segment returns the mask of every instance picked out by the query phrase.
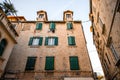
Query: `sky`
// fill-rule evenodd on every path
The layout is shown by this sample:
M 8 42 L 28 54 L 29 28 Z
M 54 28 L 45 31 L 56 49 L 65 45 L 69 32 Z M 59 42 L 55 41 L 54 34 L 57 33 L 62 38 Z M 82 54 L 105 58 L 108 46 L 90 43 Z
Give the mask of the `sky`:
M 73 19 L 76 20 L 81 20 L 82 22 L 83 27 L 87 43 L 87 46 L 90 58 L 94 72 L 100 72 L 98 73 L 103 74 L 100 62 L 98 58 L 98 53 L 97 55 L 96 49 L 93 43 L 92 34 L 92 32 L 90 32 L 91 21 L 90 23 L 89 18 L 89 0 L 11 0 L 11 1 L 14 5 L 14 6 L 18 12 L 17 13 L 18 16 L 23 16 L 28 20 L 36 20 L 37 14 L 36 12 L 40 10 L 44 10 L 46 11 L 48 16 L 48 20 L 63 20 L 63 12 L 67 10 L 72 10 L 74 12 L 73 15 Z M 1 0 L 0 2 L 4 1 L 5 0 Z

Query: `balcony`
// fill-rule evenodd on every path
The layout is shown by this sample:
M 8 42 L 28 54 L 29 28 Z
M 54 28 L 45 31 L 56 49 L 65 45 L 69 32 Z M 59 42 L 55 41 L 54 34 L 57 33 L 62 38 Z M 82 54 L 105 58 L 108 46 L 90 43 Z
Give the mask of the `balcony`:
M 16 38 L 17 35 L 18 37 L 18 34 L 14 28 L 13 27 L 13 26 L 7 18 L 7 17 L 3 11 L 2 10 L 1 8 L 0 11 L 0 25 L 4 26 L 4 27 L 11 37 L 16 41 L 15 37 Z

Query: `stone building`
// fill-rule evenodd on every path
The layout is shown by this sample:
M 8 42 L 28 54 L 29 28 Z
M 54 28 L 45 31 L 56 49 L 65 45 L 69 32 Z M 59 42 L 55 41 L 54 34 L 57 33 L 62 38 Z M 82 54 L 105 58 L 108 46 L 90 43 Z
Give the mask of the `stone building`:
M 0 78 L 4 72 L 4 70 L 8 61 L 9 58 L 12 50 L 14 46 L 17 42 L 16 40 L 16 36 L 18 36 L 18 35 L 14 28 L 13 27 L 13 26 L 9 20 L 8 21 L 7 17 L 1 8 L 0 9 Z
M 93 72 L 90 61 L 87 48 L 86 46 L 86 42 L 81 21 L 74 21 L 73 18 L 73 12 L 69 10 L 65 11 L 63 14 L 63 21 L 48 21 L 47 14 L 48 13 L 42 10 L 37 12 L 37 21 L 26 21 L 23 17 L 24 21 L 20 20 L 19 24 L 15 24 L 17 23 L 9 17 L 9 20 L 11 20 L 12 24 L 16 25 L 15 29 L 19 32 L 19 36 L 17 39 L 18 43 L 14 48 L 12 52 L 12 54 L 9 60 L 8 64 L 6 68 L 6 72 L 4 76 L 5 78 L 10 79 L 20 78 L 22 80 L 77 80 L 93 80 Z
M 90 0 L 90 19 L 92 23 L 91 29 L 93 30 L 93 37 L 94 43 L 95 45 L 100 59 L 104 73 L 107 80 L 120 80 L 120 0 Z

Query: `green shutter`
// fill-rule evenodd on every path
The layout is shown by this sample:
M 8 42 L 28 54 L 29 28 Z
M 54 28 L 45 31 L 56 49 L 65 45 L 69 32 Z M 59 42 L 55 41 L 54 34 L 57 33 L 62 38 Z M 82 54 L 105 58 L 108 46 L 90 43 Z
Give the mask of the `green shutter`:
M 70 69 L 73 70 L 79 70 L 79 68 L 78 57 L 76 56 L 71 56 L 70 59 Z
M 33 39 L 33 37 L 30 37 L 29 44 L 27 45 L 32 45 Z
M 50 23 L 50 30 L 55 30 L 55 23 Z
M 36 57 L 28 57 L 26 66 L 25 70 L 34 70 L 35 67 Z
M 75 37 L 71 36 L 69 36 L 68 39 L 68 44 L 71 45 L 75 45 L 76 44 L 75 41 Z
M 46 70 L 54 70 L 54 57 L 53 56 L 51 57 L 46 57 L 45 71 Z
M 48 37 L 46 37 L 45 40 L 45 45 L 48 45 Z
M 72 29 L 73 27 L 72 23 L 68 22 L 70 23 L 67 23 L 67 29 Z
M 43 37 L 39 37 L 39 45 L 42 45 Z
M 42 28 L 42 23 L 37 23 L 36 26 L 36 30 L 41 30 Z
M 58 37 L 54 37 L 55 39 L 55 45 L 58 45 Z

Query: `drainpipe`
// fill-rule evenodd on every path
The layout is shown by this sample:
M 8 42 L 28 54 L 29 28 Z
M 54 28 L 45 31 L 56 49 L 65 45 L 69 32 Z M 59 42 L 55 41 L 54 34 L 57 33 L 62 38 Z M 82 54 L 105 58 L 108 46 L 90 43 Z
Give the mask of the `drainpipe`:
M 110 27 L 110 29 L 107 40 L 107 44 L 108 46 L 109 37 L 110 39 L 110 34 L 112 30 L 115 17 L 117 10 L 118 7 L 117 7 L 119 3 L 119 0 L 117 0 L 114 11 L 112 21 Z

